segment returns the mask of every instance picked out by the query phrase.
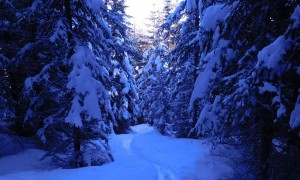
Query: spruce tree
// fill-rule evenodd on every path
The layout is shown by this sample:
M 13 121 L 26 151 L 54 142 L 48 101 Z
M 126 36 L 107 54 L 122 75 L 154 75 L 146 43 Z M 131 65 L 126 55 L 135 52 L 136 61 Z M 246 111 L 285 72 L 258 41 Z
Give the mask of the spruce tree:
M 44 147 L 50 151 L 47 155 L 54 155 L 65 167 L 79 167 L 91 165 L 99 165 L 111 161 L 112 157 L 109 151 L 108 143 L 108 135 L 111 131 L 109 127 L 112 122 L 109 121 L 113 115 L 110 102 L 109 90 L 111 86 L 111 81 L 108 70 L 112 67 L 110 57 L 110 50 L 113 45 L 111 42 L 112 35 L 104 20 L 103 16 L 101 13 L 105 7 L 102 3 L 94 4 L 93 1 L 76 1 L 66 0 L 64 1 L 48 1 L 40 4 L 36 7 L 39 11 L 37 14 L 40 23 L 37 28 L 36 38 L 29 51 L 25 51 L 23 57 L 31 54 L 38 55 L 38 60 L 36 65 L 41 67 L 38 73 L 26 79 L 24 90 L 24 96 L 29 101 L 29 106 L 24 120 L 29 123 L 40 139 Z M 63 158 L 57 154 L 62 153 L 68 155 Z M 45 20 L 50 17 L 52 20 L 52 24 Z M 28 60 L 33 61 L 29 55 Z
M 190 96 L 193 89 L 193 85 L 196 79 L 197 66 L 199 62 L 199 40 L 198 36 L 199 28 L 199 1 L 191 0 L 187 0 L 180 3 L 173 13 L 169 15 L 163 27 L 166 31 L 166 35 L 168 36 L 174 35 L 175 42 L 175 46 L 170 53 L 168 62 L 170 69 L 167 81 L 168 81 L 168 87 L 171 93 L 169 101 L 169 105 L 170 107 L 166 114 L 167 114 L 165 133 L 170 135 L 174 135 L 178 137 L 185 137 L 189 136 L 189 132 L 193 125 L 193 117 L 197 117 L 188 111 Z M 181 19 L 186 16 L 185 20 Z
M 298 13 L 296 4 L 292 2 L 273 1 L 253 2 L 231 2 L 224 1 L 223 4 L 211 4 L 205 7 L 200 26 L 203 30 L 201 34 L 201 47 L 207 48 L 202 50 L 204 54 L 200 56 L 199 73 L 192 95 L 191 104 L 195 102 L 198 97 L 200 104 L 199 108 L 200 114 L 195 129 L 199 136 L 207 135 L 217 137 L 217 143 L 230 144 L 235 144 L 242 156 L 236 159 L 239 163 L 236 169 L 239 178 L 249 178 L 266 179 L 275 177 L 280 179 L 284 177 L 294 178 L 298 175 L 299 159 L 294 155 L 298 153 L 299 138 L 296 134 L 298 126 L 292 127 L 289 123 L 295 119 L 293 113 L 297 107 L 296 98 L 297 100 L 299 86 L 291 81 L 300 81 L 297 72 L 298 62 L 293 59 L 299 58 L 297 39 L 299 29 L 298 16 L 294 15 Z M 283 11 L 279 11 L 278 7 L 285 7 Z M 287 169 L 284 167 L 296 167 Z M 212 21 L 212 16 L 216 22 Z
M 139 58 L 140 56 L 139 52 L 133 47 L 133 42 L 129 39 L 128 34 L 129 29 L 126 24 L 128 23 L 126 19 L 127 15 L 125 13 L 125 1 L 108 1 L 107 4 L 111 9 L 107 12 L 107 20 L 111 26 L 113 32 L 112 37 L 114 42 L 114 46 L 112 54 L 113 68 L 111 73 L 113 77 L 112 78 L 112 104 L 115 117 L 114 129 L 115 133 L 125 133 L 130 131 L 130 125 L 138 124 L 139 118 L 139 111 L 138 102 L 139 98 L 134 75 L 135 72 L 133 67 L 131 64 L 135 58 Z
M 145 57 L 148 61 L 146 65 L 142 70 L 141 75 L 138 80 L 139 87 L 140 91 L 140 97 L 141 101 L 140 106 L 145 123 L 146 122 L 152 125 L 163 133 L 164 133 L 164 129 L 166 120 L 166 111 L 168 106 L 169 94 L 167 87 L 166 80 L 168 72 L 167 61 L 166 63 L 166 58 L 168 54 L 168 49 L 166 45 L 161 42 L 156 48 L 152 47 L 147 50 L 147 53 L 144 53 Z

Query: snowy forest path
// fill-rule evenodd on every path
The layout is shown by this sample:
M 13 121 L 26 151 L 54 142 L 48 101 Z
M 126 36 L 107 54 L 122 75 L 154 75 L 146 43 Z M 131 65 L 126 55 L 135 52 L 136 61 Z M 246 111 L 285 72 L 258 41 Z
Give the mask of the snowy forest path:
M 158 131 L 146 124 L 143 124 L 131 127 L 133 132 L 129 134 L 119 136 L 121 139 L 122 148 L 127 151 L 127 154 L 141 162 L 141 166 L 153 167 L 151 173 L 155 173 L 152 179 L 163 180 L 199 179 L 206 179 L 213 180 L 230 175 L 232 172 L 232 168 L 226 163 L 224 158 L 212 156 L 210 151 L 211 145 L 206 143 L 205 139 L 202 140 L 170 137 L 161 135 Z M 156 172 L 152 171 L 156 170 Z
M 133 143 L 136 138 L 139 137 L 145 133 L 149 132 L 154 129 L 144 126 L 136 126 L 134 127 L 133 128 L 133 134 L 130 135 L 123 139 L 123 141 L 122 146 L 127 150 L 129 155 L 132 155 L 137 157 L 143 161 L 152 165 L 157 171 L 157 180 L 178 180 L 173 172 L 173 171 L 166 166 L 158 163 L 148 157 L 145 157 L 143 152 L 139 152 L 142 150 L 137 150 L 134 145 Z M 147 142 L 147 139 L 144 140 L 145 144 L 149 144 Z M 143 148 L 147 149 L 149 148 L 145 147 Z
M 140 148 L 136 147 L 136 144 L 140 144 L 140 140 L 143 140 L 143 143 L 148 144 L 149 144 L 149 139 L 147 138 L 143 138 L 143 134 L 144 135 L 149 132 L 153 131 L 153 128 L 146 125 L 140 125 L 142 126 L 138 126 L 132 127 L 133 131 L 131 134 L 124 135 L 121 139 L 122 147 L 127 151 L 128 155 L 137 158 L 142 161 L 142 162 L 151 166 L 156 170 L 156 179 L 159 180 L 177 180 L 177 179 L 173 171 L 165 165 L 159 163 L 147 156 L 146 156 L 148 152 L 144 152 L 145 148 L 146 149 L 150 150 L 151 155 L 157 153 L 155 152 L 156 148 L 155 149 L 151 148 L 147 148 L 147 146 Z
M 183 180 L 187 179 L 200 180 L 204 179 L 213 180 L 224 178 L 232 173 L 232 169 L 224 158 L 212 156 L 210 152 L 211 145 L 203 143 L 207 140 L 178 138 L 164 136 L 152 127 L 144 124 L 132 127 L 132 132 L 128 134 L 111 135 L 109 141 L 112 153 L 115 161 L 101 166 L 93 166 L 75 169 L 61 169 L 51 163 L 50 159 L 40 160 L 45 152 L 37 149 L 28 149 L 18 154 L 7 156 L 0 158 L 0 180 L 37 180 L 44 179 L 67 180 L 71 179 L 78 180 L 82 179 L 97 180 L 128 180 Z

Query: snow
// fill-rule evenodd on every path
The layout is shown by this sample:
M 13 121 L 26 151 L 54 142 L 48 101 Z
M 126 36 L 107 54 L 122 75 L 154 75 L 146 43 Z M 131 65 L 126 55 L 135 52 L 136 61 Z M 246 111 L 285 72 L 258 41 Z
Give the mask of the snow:
M 197 7 L 196 2 L 195 0 L 187 0 L 186 9 L 186 10 L 188 13 L 192 13 Z
M 34 44 L 35 43 L 29 43 L 25 45 L 19 52 L 20 55 L 23 55 L 27 52 L 25 51 L 29 51 L 33 48 Z
M 202 21 L 201 20 L 200 26 L 207 30 L 207 31 L 211 31 L 215 30 L 219 22 L 223 22 L 227 17 L 229 12 L 230 12 L 230 8 L 227 6 L 222 5 L 224 4 L 217 4 L 212 6 L 211 6 L 205 9 Z
M 294 11 L 292 15 L 291 14 L 291 19 L 294 21 L 293 28 L 296 28 L 300 26 L 300 5 L 297 5 L 297 6 Z
M 162 64 L 160 56 L 158 56 L 155 58 L 156 70 L 158 72 L 160 72 L 162 69 Z
M 53 179 L 57 180 L 78 179 L 82 179 L 120 180 L 124 179 L 137 180 L 141 179 L 146 180 L 164 179 L 169 180 L 192 179 L 208 179 L 212 180 L 221 178 L 230 175 L 233 171 L 226 162 L 224 158 L 213 156 L 210 153 L 210 144 L 204 144 L 205 140 L 187 139 L 178 139 L 160 135 L 157 131 L 147 125 L 138 125 L 131 128 L 134 131 L 130 134 L 116 135 L 114 134 L 110 136 L 110 145 L 115 161 L 111 163 L 101 166 L 96 166 L 77 169 L 61 169 L 53 166 L 48 159 L 39 162 L 39 160 L 45 152 L 38 150 L 27 150 L 19 154 L 0 158 L 0 180 L 26 180 Z
M 281 102 L 277 111 L 277 117 L 279 118 L 285 115 L 286 111 L 286 108 Z
M 281 100 L 279 96 L 275 96 L 272 100 L 272 105 L 274 105 L 276 103 L 281 103 Z
M 148 74 L 150 70 L 151 70 L 154 63 L 154 62 L 156 55 L 154 52 L 153 54 L 151 54 L 148 61 L 146 65 L 143 69 L 143 73 L 144 73 Z
M 96 13 L 100 13 L 101 8 L 105 8 L 103 1 L 104 0 L 86 0 L 86 2 L 89 8 L 95 12 Z
M 277 88 L 270 83 L 268 82 L 263 82 L 264 85 L 263 86 L 259 86 L 259 92 L 260 94 L 264 94 L 266 92 L 277 92 Z
M 168 16 L 165 22 L 165 24 L 163 24 L 164 27 L 168 29 L 172 24 L 173 22 L 177 22 L 181 17 L 182 16 L 181 13 L 184 9 L 186 6 L 186 1 L 184 0 L 182 0 L 178 5 L 176 9 Z
M 300 95 L 298 95 L 298 96 L 295 107 L 292 112 L 291 114 L 290 121 L 290 126 L 292 129 L 300 127 Z M 300 94 L 300 89 L 298 90 L 299 92 Z M 300 134 L 299 135 L 300 137 Z
M 125 69 L 129 70 L 130 72 L 134 72 L 134 69 L 132 65 L 131 64 L 130 59 L 127 53 L 125 53 L 125 57 L 123 62 L 125 66 Z
M 93 119 L 102 119 L 102 115 L 98 101 L 99 97 L 99 92 L 96 90 L 103 90 L 104 88 L 101 82 L 96 79 L 94 74 L 100 72 L 101 67 L 97 64 L 93 54 L 88 47 L 76 46 L 76 52 L 72 56 L 70 61 L 73 65 L 73 69 L 69 76 L 69 81 L 67 85 L 68 89 L 74 89 L 76 94 L 73 99 L 71 109 L 68 114 L 65 121 L 72 124 L 76 125 L 77 127 L 81 127 L 82 125 L 81 113 L 85 112 L 87 116 L 85 120 L 89 121 Z M 82 99 L 79 95 L 84 95 L 83 104 L 81 106 Z M 89 64 L 90 65 L 97 68 L 90 68 Z
M 72 106 L 68 114 L 68 115 L 65 120 L 68 123 L 74 124 L 77 127 L 82 127 L 82 122 L 81 117 L 80 115 L 82 111 L 82 107 L 81 107 L 79 102 L 79 98 L 76 96 L 72 101 Z
M 115 68 L 113 71 L 113 75 L 114 79 L 117 75 L 120 75 L 120 69 L 119 68 Z
M 219 48 L 218 50 L 210 52 L 204 59 L 204 62 L 208 62 L 206 63 L 204 71 L 200 72 L 196 80 L 193 92 L 191 98 L 189 107 L 190 111 L 193 105 L 193 104 L 197 98 L 199 98 L 206 97 L 206 93 L 208 90 L 210 85 L 210 81 L 214 79 L 216 77 L 216 73 L 213 69 L 217 66 L 218 62 L 220 59 L 221 54 Z
M 198 119 L 194 129 L 192 130 L 196 130 L 197 136 L 202 135 L 209 132 L 212 132 L 213 134 L 217 132 L 219 123 L 218 114 L 221 108 L 220 105 L 221 98 L 220 96 L 216 96 L 216 97 L 213 104 L 211 104 L 208 102 L 201 111 Z
M 284 56 L 289 49 L 291 48 L 291 44 L 293 44 L 292 40 L 288 38 L 285 37 L 287 33 L 287 31 L 285 34 L 280 36 L 274 41 L 270 44 L 262 49 L 258 54 L 258 62 L 256 66 L 257 69 L 261 66 L 268 68 L 266 69 L 271 69 L 275 71 L 278 75 L 281 75 L 285 69 L 285 68 L 280 66 L 284 63 Z M 294 22 L 292 26 L 289 27 L 297 29 L 300 25 L 300 6 L 298 5 L 291 16 L 291 18 Z
M 67 36 L 67 35 L 65 31 L 65 27 L 64 23 L 62 19 L 60 19 L 59 21 L 58 19 L 55 30 L 53 34 L 50 38 L 50 41 L 54 43 L 56 40 L 57 39 L 61 37 L 63 39 L 68 39 L 66 38 Z
M 123 71 L 120 73 L 120 82 L 122 82 L 125 86 L 122 90 L 122 91 L 124 94 L 128 94 L 130 89 L 130 84 L 126 75 Z
M 280 92 L 278 92 L 278 90 L 275 86 L 268 82 L 263 82 L 263 86 L 259 86 L 259 92 L 260 94 L 264 94 L 266 92 L 274 93 L 278 94 L 272 99 L 272 105 L 277 104 L 278 104 L 277 113 L 277 118 L 281 118 L 281 117 L 286 115 L 286 108 L 282 102 L 280 96 Z
M 17 137 L 12 135 L 4 134 L 1 133 L 6 133 L 6 131 L 9 130 L 4 127 L 4 128 L 1 128 L 0 137 L 0 158 L 3 156 L 12 155 L 17 153 L 25 149 L 27 149 L 35 147 L 35 145 L 33 141 L 29 138 L 21 137 Z M 4 124 L 6 122 L 0 122 L 0 125 L 2 126 L 6 126 L 8 125 Z M 1 160 L 0 162 L 0 169 L 1 167 Z M 25 143 L 22 142 L 27 142 Z
M 152 52 L 153 48 L 151 47 L 147 49 L 146 50 L 145 52 L 144 50 L 143 57 L 145 59 L 147 59 L 148 56 L 151 50 Z
M 0 159 L 0 168 L 1 166 L 0 175 L 0 179 L 6 179 L 6 178 L 2 176 L 9 174 L 13 174 L 32 171 L 39 172 L 53 169 L 55 167 L 54 166 L 49 159 L 45 159 L 44 161 L 40 161 L 40 160 L 46 152 L 40 150 L 34 149 L 28 149 L 16 155 L 11 155 L 4 157 Z M 26 179 L 30 179 L 28 176 Z
M 280 36 L 273 42 L 269 45 L 262 49 L 258 54 L 258 64 L 257 66 L 261 65 L 268 68 L 268 69 L 272 69 L 276 71 L 277 73 L 279 70 L 280 64 L 282 64 L 283 57 L 288 49 L 289 49 L 289 40 L 285 39 L 284 35 L 283 35 L 281 36 Z

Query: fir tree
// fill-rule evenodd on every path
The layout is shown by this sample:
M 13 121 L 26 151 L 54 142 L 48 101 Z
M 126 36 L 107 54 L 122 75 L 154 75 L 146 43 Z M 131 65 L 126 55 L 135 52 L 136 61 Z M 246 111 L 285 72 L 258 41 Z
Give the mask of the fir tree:
M 295 35 L 299 30 L 296 15 L 298 11 L 296 5 L 291 2 L 268 1 L 260 2 L 248 2 L 244 1 L 220 4 L 212 4 L 205 7 L 200 26 L 203 30 L 201 34 L 201 47 L 205 48 L 201 52 L 198 77 L 193 92 L 191 103 L 200 100 L 200 113 L 195 129 L 199 135 L 214 135 L 219 138 L 217 143 L 235 144 L 243 155 L 238 160 L 242 164 L 238 164 L 237 173 L 243 177 L 265 179 L 275 177 L 279 178 L 286 177 L 292 178 L 298 175 L 296 169 L 292 168 L 286 169 L 287 166 L 299 167 L 299 158 L 293 158 L 298 151 L 299 139 L 294 133 L 298 131 L 296 125 L 291 132 L 289 126 L 292 109 L 298 107 L 295 103 L 299 86 L 291 82 L 300 79 L 296 71 L 298 64 L 294 61 L 299 55 Z M 278 7 L 285 7 L 284 11 L 279 12 Z M 216 21 L 211 21 L 212 16 Z
M 133 42 L 129 39 L 128 34 L 128 29 L 126 20 L 125 7 L 124 1 L 109 1 L 107 5 L 111 7 L 107 14 L 108 21 L 111 25 L 113 33 L 114 47 L 112 56 L 113 64 L 114 65 L 112 73 L 113 77 L 112 86 L 112 102 L 113 110 L 115 114 L 115 118 L 114 129 L 116 133 L 125 133 L 130 131 L 130 125 L 138 124 L 139 112 L 139 108 L 137 102 L 139 99 L 138 97 L 136 84 L 134 76 L 134 70 L 131 63 L 134 59 L 140 56 L 137 50 L 133 46 Z
M 141 75 L 138 80 L 141 101 L 140 106 L 142 110 L 142 114 L 145 122 L 149 123 L 158 129 L 164 134 L 164 130 L 166 119 L 166 109 L 168 105 L 169 93 L 166 85 L 167 85 L 165 80 L 168 74 L 168 70 L 166 59 L 168 52 L 167 46 L 162 43 L 155 48 L 153 47 L 147 50 L 144 55 L 148 61 L 146 65 L 142 70 Z
M 24 57 L 30 52 L 37 55 L 40 61 L 37 65 L 42 67 L 38 73 L 31 77 L 26 79 L 25 83 L 24 96 L 29 100 L 29 107 L 24 121 L 30 122 L 44 146 L 51 151 L 46 155 L 53 155 L 67 167 L 80 167 L 90 165 L 98 165 L 111 161 L 112 159 L 107 142 L 110 131 L 109 126 L 111 122 L 109 120 L 113 115 L 110 103 L 110 99 L 109 90 L 111 82 L 108 71 L 111 67 L 110 55 L 111 43 L 111 33 L 105 23 L 103 17 L 100 13 L 105 6 L 102 4 L 93 4 L 92 1 L 48 1 L 37 6 L 38 11 L 37 15 L 41 22 L 37 29 L 36 39 L 32 45 L 30 50 L 25 52 Z M 53 24 L 48 23 L 43 18 L 51 16 Z M 63 153 L 67 155 L 67 158 L 61 158 L 56 153 Z
M 199 25 L 199 11 L 198 7 L 199 1 L 191 0 L 186 1 L 182 1 L 173 13 L 169 15 L 163 27 L 167 32 L 165 33 L 168 35 L 174 34 L 176 46 L 171 50 L 169 57 L 169 63 L 170 71 L 168 77 L 168 87 L 171 93 L 169 103 L 170 108 L 167 113 L 167 120 L 165 130 L 167 134 L 173 135 L 180 137 L 187 137 L 192 126 L 193 118 L 198 115 L 193 115 L 188 111 L 189 101 L 190 97 L 196 77 L 196 68 L 199 62 L 199 41 L 198 37 Z M 180 21 L 183 16 L 187 16 L 185 20 Z

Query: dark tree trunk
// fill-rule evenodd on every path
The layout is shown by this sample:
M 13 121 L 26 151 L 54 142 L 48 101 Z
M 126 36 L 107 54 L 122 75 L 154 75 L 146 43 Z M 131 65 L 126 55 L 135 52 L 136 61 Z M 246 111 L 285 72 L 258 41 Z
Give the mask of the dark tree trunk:
M 75 162 L 74 165 L 76 167 L 83 167 L 85 166 L 83 160 L 83 156 L 81 150 L 81 131 L 79 127 L 74 126 L 74 153 L 75 157 L 74 162 Z
M 76 153 L 80 151 L 81 144 L 80 142 L 80 138 L 81 134 L 80 129 L 79 127 L 75 127 L 74 125 L 74 152 Z
M 258 111 L 256 112 L 258 115 L 255 119 L 255 132 L 253 133 L 254 147 L 254 152 L 253 157 L 254 155 L 253 163 L 256 164 L 257 171 L 255 172 L 257 179 L 261 179 L 262 180 L 271 178 L 270 169 L 272 168 L 270 162 L 272 154 L 273 142 L 272 143 L 273 137 L 273 119 L 274 115 L 271 110 L 265 108 L 260 104 L 258 108 Z M 266 102 L 267 101 L 268 97 L 267 95 L 263 98 Z
M 70 58 L 72 56 L 74 49 L 74 47 L 72 45 L 72 32 L 71 34 L 72 28 L 72 20 L 71 5 L 71 1 L 69 0 L 65 0 L 65 16 L 67 20 L 68 32 L 67 30 L 68 39 L 68 43 L 69 49 L 67 57 Z
M 267 179 L 270 177 L 269 174 L 270 164 L 269 160 L 272 152 L 272 148 L 273 130 L 272 119 L 268 118 L 263 119 L 261 120 L 266 122 L 263 124 L 262 131 L 262 142 L 261 159 L 262 167 L 261 172 L 261 176 L 260 174 L 261 179 Z
M 199 45 L 197 42 L 194 49 L 195 50 L 194 55 L 194 82 L 195 84 L 198 74 L 197 74 L 199 62 Z M 199 111 L 198 104 L 199 100 L 196 100 L 193 104 L 193 120 L 194 126 L 196 123 L 199 115 Z M 196 0 L 197 7 L 194 13 L 195 23 L 195 27 L 198 31 L 200 22 L 199 12 L 199 8 L 198 3 L 199 5 L 199 0 Z

